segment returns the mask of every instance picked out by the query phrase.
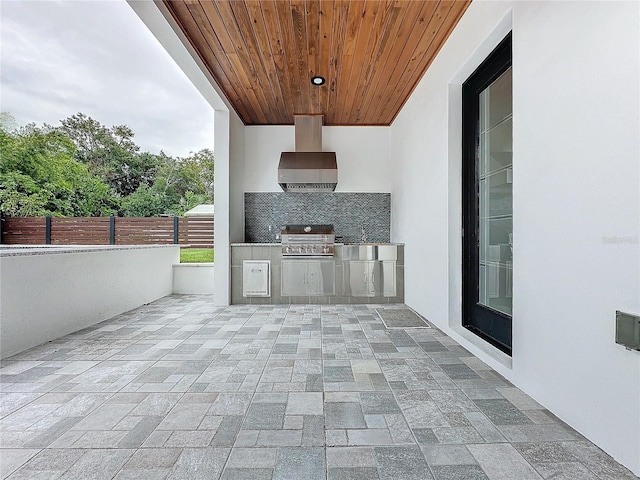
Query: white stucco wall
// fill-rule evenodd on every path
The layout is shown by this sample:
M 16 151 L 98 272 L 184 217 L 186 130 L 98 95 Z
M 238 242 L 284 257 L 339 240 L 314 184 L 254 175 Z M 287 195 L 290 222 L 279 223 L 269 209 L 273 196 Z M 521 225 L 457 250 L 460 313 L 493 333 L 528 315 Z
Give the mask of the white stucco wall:
M 242 242 L 244 238 L 244 201 L 245 155 L 245 133 L 247 129 L 235 112 L 231 112 L 230 139 L 230 180 L 230 207 L 229 211 L 230 219 L 230 243 Z
M 389 145 L 389 127 L 341 127 L 323 126 L 323 151 L 335 151 L 338 165 L 338 179 L 337 192 L 390 192 L 391 187 L 390 174 L 391 163 Z M 277 179 L 277 169 L 281 151 L 295 151 L 295 135 L 293 126 L 247 126 L 245 130 L 244 192 L 281 192 Z
M 215 192 L 216 217 L 214 229 L 215 239 L 214 302 L 218 305 L 229 305 L 231 297 L 230 278 L 231 271 L 230 254 L 230 243 L 242 241 L 244 236 L 244 199 L 241 187 L 244 176 L 244 139 L 245 127 L 235 112 L 229 110 L 215 109 L 215 140 L 216 148 L 215 159 L 216 163 L 214 184 Z
M 394 241 L 406 242 L 406 302 L 499 371 L 503 375 L 634 472 L 640 475 L 640 352 L 628 351 L 614 343 L 615 309 L 640 314 L 640 141 L 639 50 L 640 6 L 639 2 L 502 2 L 474 1 L 391 128 L 391 149 L 395 154 L 392 212 Z M 514 183 L 514 326 L 512 364 L 459 333 L 461 272 L 460 223 L 460 85 L 513 25 Z
M 173 265 L 173 288 L 172 292 L 175 294 L 214 294 L 214 267 L 213 263 L 179 263 Z
M 122 249 L 115 247 L 95 248 L 91 251 L 62 253 L 29 254 L 12 256 L 0 256 L 0 358 L 4 358 L 27 349 L 87 327 L 172 293 L 173 276 L 171 266 L 179 261 L 179 246 Z

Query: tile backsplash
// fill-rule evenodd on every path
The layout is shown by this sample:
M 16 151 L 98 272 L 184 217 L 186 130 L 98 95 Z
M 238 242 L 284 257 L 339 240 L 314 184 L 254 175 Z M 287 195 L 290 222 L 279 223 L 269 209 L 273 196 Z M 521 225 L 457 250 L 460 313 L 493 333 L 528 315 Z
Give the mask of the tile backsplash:
M 244 194 L 245 214 L 245 241 L 250 243 L 257 242 L 279 242 L 280 227 L 289 224 L 333 224 L 336 232 L 336 242 L 359 242 L 361 238 L 361 229 L 363 224 L 368 242 L 390 242 L 390 221 L 391 214 L 390 193 L 309 192 L 311 193 L 283 192 L 265 193 L 257 192 Z

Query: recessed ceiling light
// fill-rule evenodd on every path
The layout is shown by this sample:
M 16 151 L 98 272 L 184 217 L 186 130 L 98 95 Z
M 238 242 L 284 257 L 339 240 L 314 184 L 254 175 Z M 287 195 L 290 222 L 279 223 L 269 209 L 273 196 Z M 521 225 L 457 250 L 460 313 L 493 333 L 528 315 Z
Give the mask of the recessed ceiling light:
M 325 78 L 321 76 L 315 76 L 311 78 L 311 82 L 313 85 L 320 86 L 324 84 L 325 82 Z

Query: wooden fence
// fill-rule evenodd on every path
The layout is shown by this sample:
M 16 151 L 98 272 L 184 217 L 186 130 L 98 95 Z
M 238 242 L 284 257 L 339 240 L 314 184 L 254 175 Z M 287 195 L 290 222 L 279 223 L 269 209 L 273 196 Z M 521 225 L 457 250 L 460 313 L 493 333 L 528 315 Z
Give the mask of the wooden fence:
M 71 218 L 49 217 L 3 217 L 0 222 L 0 244 L 21 244 L 38 245 L 42 244 L 63 245 L 104 245 L 179 244 L 194 248 L 214 248 L 214 217 L 160 217 L 138 218 L 110 217 L 79 217 Z

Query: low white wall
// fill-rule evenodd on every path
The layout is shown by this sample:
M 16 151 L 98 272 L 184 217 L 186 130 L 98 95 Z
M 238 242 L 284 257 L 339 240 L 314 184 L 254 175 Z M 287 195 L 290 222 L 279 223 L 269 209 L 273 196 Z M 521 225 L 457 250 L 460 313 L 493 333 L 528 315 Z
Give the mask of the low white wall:
M 474 0 L 392 126 L 391 149 L 396 155 L 392 196 L 393 240 L 406 243 L 406 302 L 624 465 L 640 475 L 640 352 L 628 351 L 614 343 L 615 309 L 640 314 L 640 209 L 639 74 L 640 2 L 502 2 Z M 483 342 L 457 334 L 461 321 L 461 188 L 460 85 L 512 26 L 513 35 L 513 140 L 514 186 L 513 355 L 511 367 L 477 346 Z
M 43 249 L 29 249 L 17 255 L 15 249 L 0 255 L 0 358 L 4 358 L 46 342 L 87 327 L 172 293 L 173 274 L 171 266 L 179 261 L 179 247 L 175 246 L 149 247 L 112 247 L 81 249 L 53 249 L 49 252 L 42 252 Z
M 214 294 L 214 263 L 181 263 L 173 265 L 173 294 Z

